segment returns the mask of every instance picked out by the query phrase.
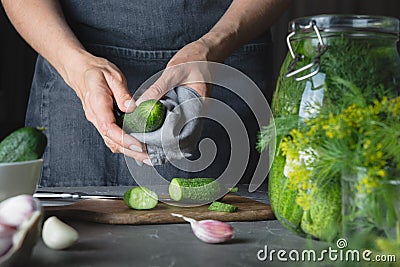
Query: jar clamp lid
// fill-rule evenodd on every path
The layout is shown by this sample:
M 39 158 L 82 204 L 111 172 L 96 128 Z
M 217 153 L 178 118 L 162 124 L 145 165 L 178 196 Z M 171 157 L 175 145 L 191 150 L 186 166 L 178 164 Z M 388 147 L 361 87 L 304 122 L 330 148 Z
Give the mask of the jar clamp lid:
M 397 18 L 381 16 L 355 15 L 318 15 L 316 16 L 304 17 L 293 20 L 289 23 L 289 33 L 286 40 L 290 54 L 292 58 L 292 62 L 288 67 L 288 72 L 285 77 L 291 77 L 293 76 L 296 81 L 302 81 L 315 75 L 319 72 L 321 56 L 326 52 L 327 48 L 324 42 L 320 32 L 328 33 L 349 32 L 356 33 L 359 35 L 371 33 L 381 33 L 390 35 L 397 38 L 399 33 L 399 21 Z M 293 50 L 291 43 L 291 41 L 297 33 L 312 33 L 314 31 L 318 39 L 317 53 L 313 60 L 309 64 L 297 69 L 297 62 L 302 60 L 304 56 L 300 54 L 296 54 Z M 299 76 L 297 76 L 307 70 L 311 70 L 311 72 Z

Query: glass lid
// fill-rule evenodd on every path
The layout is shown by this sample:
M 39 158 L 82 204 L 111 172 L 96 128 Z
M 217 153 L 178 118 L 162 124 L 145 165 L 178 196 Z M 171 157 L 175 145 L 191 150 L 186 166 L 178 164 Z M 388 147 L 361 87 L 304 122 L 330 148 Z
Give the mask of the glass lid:
M 334 14 L 330 15 L 320 15 L 305 17 L 298 18 L 290 21 L 289 26 L 289 32 L 301 31 L 309 28 L 313 21 L 320 31 L 329 32 L 356 31 L 366 31 L 386 33 L 391 34 L 398 35 L 399 31 L 399 19 L 392 17 L 379 16 L 359 15 L 337 15 Z

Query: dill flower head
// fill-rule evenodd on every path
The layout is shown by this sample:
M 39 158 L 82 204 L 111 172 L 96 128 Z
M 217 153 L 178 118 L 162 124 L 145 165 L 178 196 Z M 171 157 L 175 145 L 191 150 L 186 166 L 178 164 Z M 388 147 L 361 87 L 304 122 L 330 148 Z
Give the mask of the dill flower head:
M 375 100 L 372 105 L 364 106 L 353 104 L 337 114 L 329 113 L 316 116 L 308 119 L 299 127 L 291 130 L 287 136 L 283 138 L 280 148 L 286 159 L 285 175 L 289 178 L 289 187 L 298 192 L 296 201 L 304 210 L 308 210 L 312 199 L 310 187 L 315 187 L 333 180 L 339 180 L 344 170 L 360 167 L 366 169 L 366 175 L 358 181 L 355 189 L 361 194 L 373 192 L 382 180 L 387 179 L 386 167 L 390 164 L 400 167 L 400 122 L 400 97 L 389 99 L 385 97 L 380 100 Z

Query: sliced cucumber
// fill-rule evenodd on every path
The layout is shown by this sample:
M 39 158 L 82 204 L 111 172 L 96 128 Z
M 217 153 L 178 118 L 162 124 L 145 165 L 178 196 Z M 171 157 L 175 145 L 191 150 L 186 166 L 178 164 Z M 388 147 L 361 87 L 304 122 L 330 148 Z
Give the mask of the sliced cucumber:
M 208 209 L 211 211 L 229 212 L 236 212 L 238 209 L 238 207 L 233 205 L 220 202 L 216 201 L 214 201 L 209 207 Z
M 239 188 L 238 190 L 238 187 L 232 187 L 234 188 L 230 188 L 229 193 L 234 193 L 238 192 Z
M 152 191 L 145 187 L 144 187 L 137 186 L 132 188 L 124 193 L 124 203 L 130 208 L 140 210 L 145 210 L 154 208 L 158 203 L 158 197 L 156 193 Z
M 218 198 L 218 194 L 220 193 L 220 186 L 218 182 L 213 178 L 173 178 L 169 186 L 169 193 L 172 200 L 178 201 L 201 202 L 210 202 Z

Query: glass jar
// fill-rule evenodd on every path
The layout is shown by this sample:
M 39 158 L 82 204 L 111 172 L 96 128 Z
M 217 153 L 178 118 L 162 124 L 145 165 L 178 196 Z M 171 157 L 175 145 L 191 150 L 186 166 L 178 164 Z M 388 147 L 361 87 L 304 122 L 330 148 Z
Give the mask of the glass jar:
M 341 180 L 342 194 L 342 236 L 348 238 L 356 238 L 359 240 L 372 239 L 376 239 L 378 236 L 393 240 L 400 241 L 400 174 L 399 170 L 392 168 L 386 168 L 384 176 L 376 180 L 372 187 L 365 187 L 368 176 L 368 170 L 364 167 L 354 166 L 354 168 L 343 171 Z
M 297 156 L 288 156 L 287 144 L 293 136 L 292 131 L 300 129 L 311 119 L 325 114 L 327 118 L 334 118 L 350 107 L 365 107 L 385 97 L 389 99 L 399 96 L 400 88 L 400 62 L 397 46 L 399 27 L 399 19 L 387 17 L 348 15 L 318 15 L 318 16 L 299 18 L 290 22 L 287 40 L 289 51 L 282 65 L 272 103 L 272 109 L 275 120 L 277 139 L 277 148 L 269 179 L 269 198 L 276 217 L 288 228 L 302 234 L 324 239 L 335 236 L 322 234 L 329 225 L 335 234 L 340 227 L 341 215 L 341 196 L 334 196 L 341 193 L 340 187 L 341 171 L 322 169 L 313 173 L 308 182 L 300 181 L 302 176 L 312 172 L 312 164 L 319 155 L 311 148 L 304 147 L 298 151 Z M 296 177 L 290 177 L 290 173 L 296 173 L 299 165 L 306 165 L 302 172 L 298 171 Z M 315 135 L 319 135 L 325 129 L 315 127 Z M 335 123 L 323 127 L 335 129 Z

